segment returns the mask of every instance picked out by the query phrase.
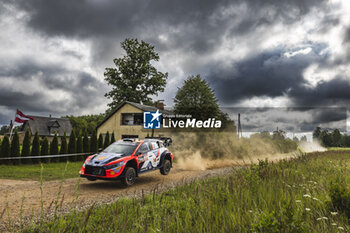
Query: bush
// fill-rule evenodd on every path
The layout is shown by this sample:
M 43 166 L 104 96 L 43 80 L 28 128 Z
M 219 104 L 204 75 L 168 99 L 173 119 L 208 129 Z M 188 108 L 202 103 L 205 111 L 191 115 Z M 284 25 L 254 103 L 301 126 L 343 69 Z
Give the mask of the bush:
M 30 156 L 30 140 L 31 138 L 29 129 L 27 129 L 25 133 L 24 140 L 23 138 L 23 143 L 21 155 L 22 157 L 29 156 Z M 23 160 L 26 161 L 28 160 Z
M 62 138 L 61 139 L 61 145 L 60 152 L 61 156 L 63 154 L 67 154 L 67 143 L 66 132 L 64 132 L 64 134 Z M 65 162 L 67 159 L 67 157 L 60 157 L 60 161 L 63 162 Z
M 49 145 L 47 137 L 44 137 L 44 138 L 41 143 L 41 153 L 39 153 L 43 156 L 48 155 L 49 153 Z M 50 158 L 44 158 L 40 160 L 42 161 L 40 162 L 48 162 L 48 163 L 50 162 Z
M 103 145 L 104 147 L 103 142 L 103 138 L 102 134 L 100 134 L 98 140 L 98 150 L 101 149 L 103 149 Z
M 345 184 L 342 183 L 338 177 L 335 181 L 331 182 L 330 187 L 329 194 L 331 199 L 332 207 L 336 210 L 345 213 L 347 216 L 349 220 L 350 217 L 350 191 L 346 188 Z
M 105 148 L 109 146 L 110 144 L 110 135 L 108 131 L 107 132 L 105 136 L 105 139 L 103 148 Z
M 34 156 L 40 156 L 40 141 L 39 136 L 37 131 L 34 136 L 34 138 L 32 144 L 31 155 Z M 38 159 L 33 159 L 33 161 L 37 162 L 36 160 Z
M 96 131 L 94 130 L 91 137 L 90 144 L 90 150 L 89 152 L 97 153 L 96 152 L 98 151 L 98 147 L 97 140 Z
M 115 138 L 114 130 L 111 137 L 111 139 L 110 144 L 114 143 L 116 141 Z
M 6 134 L 2 141 L 0 151 L 0 157 L 4 158 L 5 157 L 10 157 L 10 151 L 11 153 L 10 144 L 9 138 Z M 4 161 L 2 163 L 6 164 L 8 163 Z
M 72 154 L 76 153 L 76 136 L 74 130 L 72 130 L 69 140 L 68 149 L 68 154 Z M 75 155 L 74 157 L 70 157 L 71 159 L 69 160 L 73 161 L 76 161 Z
M 89 149 L 90 145 L 90 142 L 87 131 L 84 132 L 83 145 L 83 152 L 85 153 L 89 153 L 90 151 L 90 147 Z
M 253 227 L 256 232 L 270 233 L 287 232 L 291 232 L 295 233 L 302 232 L 306 232 L 305 228 L 302 223 L 302 218 L 298 219 L 298 218 L 295 214 L 292 203 L 292 201 L 288 202 L 282 200 L 282 205 L 280 211 L 272 211 L 268 213 L 262 213 L 258 222 Z
M 76 153 L 82 153 L 83 151 L 83 144 L 81 132 L 79 132 L 77 136 L 76 143 Z
M 11 143 L 11 157 L 20 157 L 20 147 L 19 136 L 17 130 L 16 130 L 13 136 Z M 20 162 L 20 160 L 12 160 L 13 164 L 19 164 Z
M 58 155 L 58 140 L 57 133 L 55 133 L 55 135 L 51 143 L 50 144 L 50 155 Z M 56 158 L 52 158 L 52 161 L 56 162 L 60 159 Z

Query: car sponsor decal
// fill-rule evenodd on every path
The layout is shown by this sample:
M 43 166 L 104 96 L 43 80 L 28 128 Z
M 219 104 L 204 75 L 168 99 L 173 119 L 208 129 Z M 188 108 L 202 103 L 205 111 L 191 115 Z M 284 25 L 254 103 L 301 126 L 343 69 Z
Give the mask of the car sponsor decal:
M 99 162 L 100 161 L 103 160 L 107 158 L 106 156 L 100 156 L 102 157 L 98 157 Z

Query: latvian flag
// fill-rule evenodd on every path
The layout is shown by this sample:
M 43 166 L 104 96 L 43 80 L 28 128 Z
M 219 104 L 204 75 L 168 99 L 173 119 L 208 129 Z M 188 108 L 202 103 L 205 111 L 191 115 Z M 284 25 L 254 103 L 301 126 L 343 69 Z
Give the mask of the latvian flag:
M 24 114 L 19 110 L 17 109 L 16 115 L 15 122 L 19 123 L 23 123 L 29 120 L 33 120 L 35 119 L 31 117 Z

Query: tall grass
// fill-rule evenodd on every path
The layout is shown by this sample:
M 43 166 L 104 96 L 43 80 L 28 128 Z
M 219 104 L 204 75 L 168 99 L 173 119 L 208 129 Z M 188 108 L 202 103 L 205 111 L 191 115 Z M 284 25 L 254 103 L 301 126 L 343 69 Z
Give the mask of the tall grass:
M 300 156 L 290 161 L 285 160 L 274 164 L 266 160 L 242 169 L 233 169 L 230 175 L 223 177 L 218 177 L 200 181 L 195 181 L 166 192 L 157 194 L 156 189 L 151 195 L 144 195 L 140 198 L 123 198 L 112 204 L 99 206 L 93 205 L 87 210 L 80 212 L 74 212 L 37 226 L 27 228 L 24 232 L 170 232 L 346 232 L 350 231 L 349 223 L 346 213 L 338 209 L 332 204 L 331 193 L 331 183 L 339 177 L 343 177 L 343 184 L 349 185 L 350 153 L 333 151 Z

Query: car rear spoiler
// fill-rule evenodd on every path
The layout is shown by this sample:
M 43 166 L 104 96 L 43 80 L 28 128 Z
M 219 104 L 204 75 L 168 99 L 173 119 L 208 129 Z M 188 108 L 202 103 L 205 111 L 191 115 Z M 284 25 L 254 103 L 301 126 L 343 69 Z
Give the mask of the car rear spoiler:
M 172 139 L 169 137 L 145 137 L 148 139 L 155 139 L 162 140 L 164 144 L 164 146 L 165 146 L 167 147 L 172 145 Z

